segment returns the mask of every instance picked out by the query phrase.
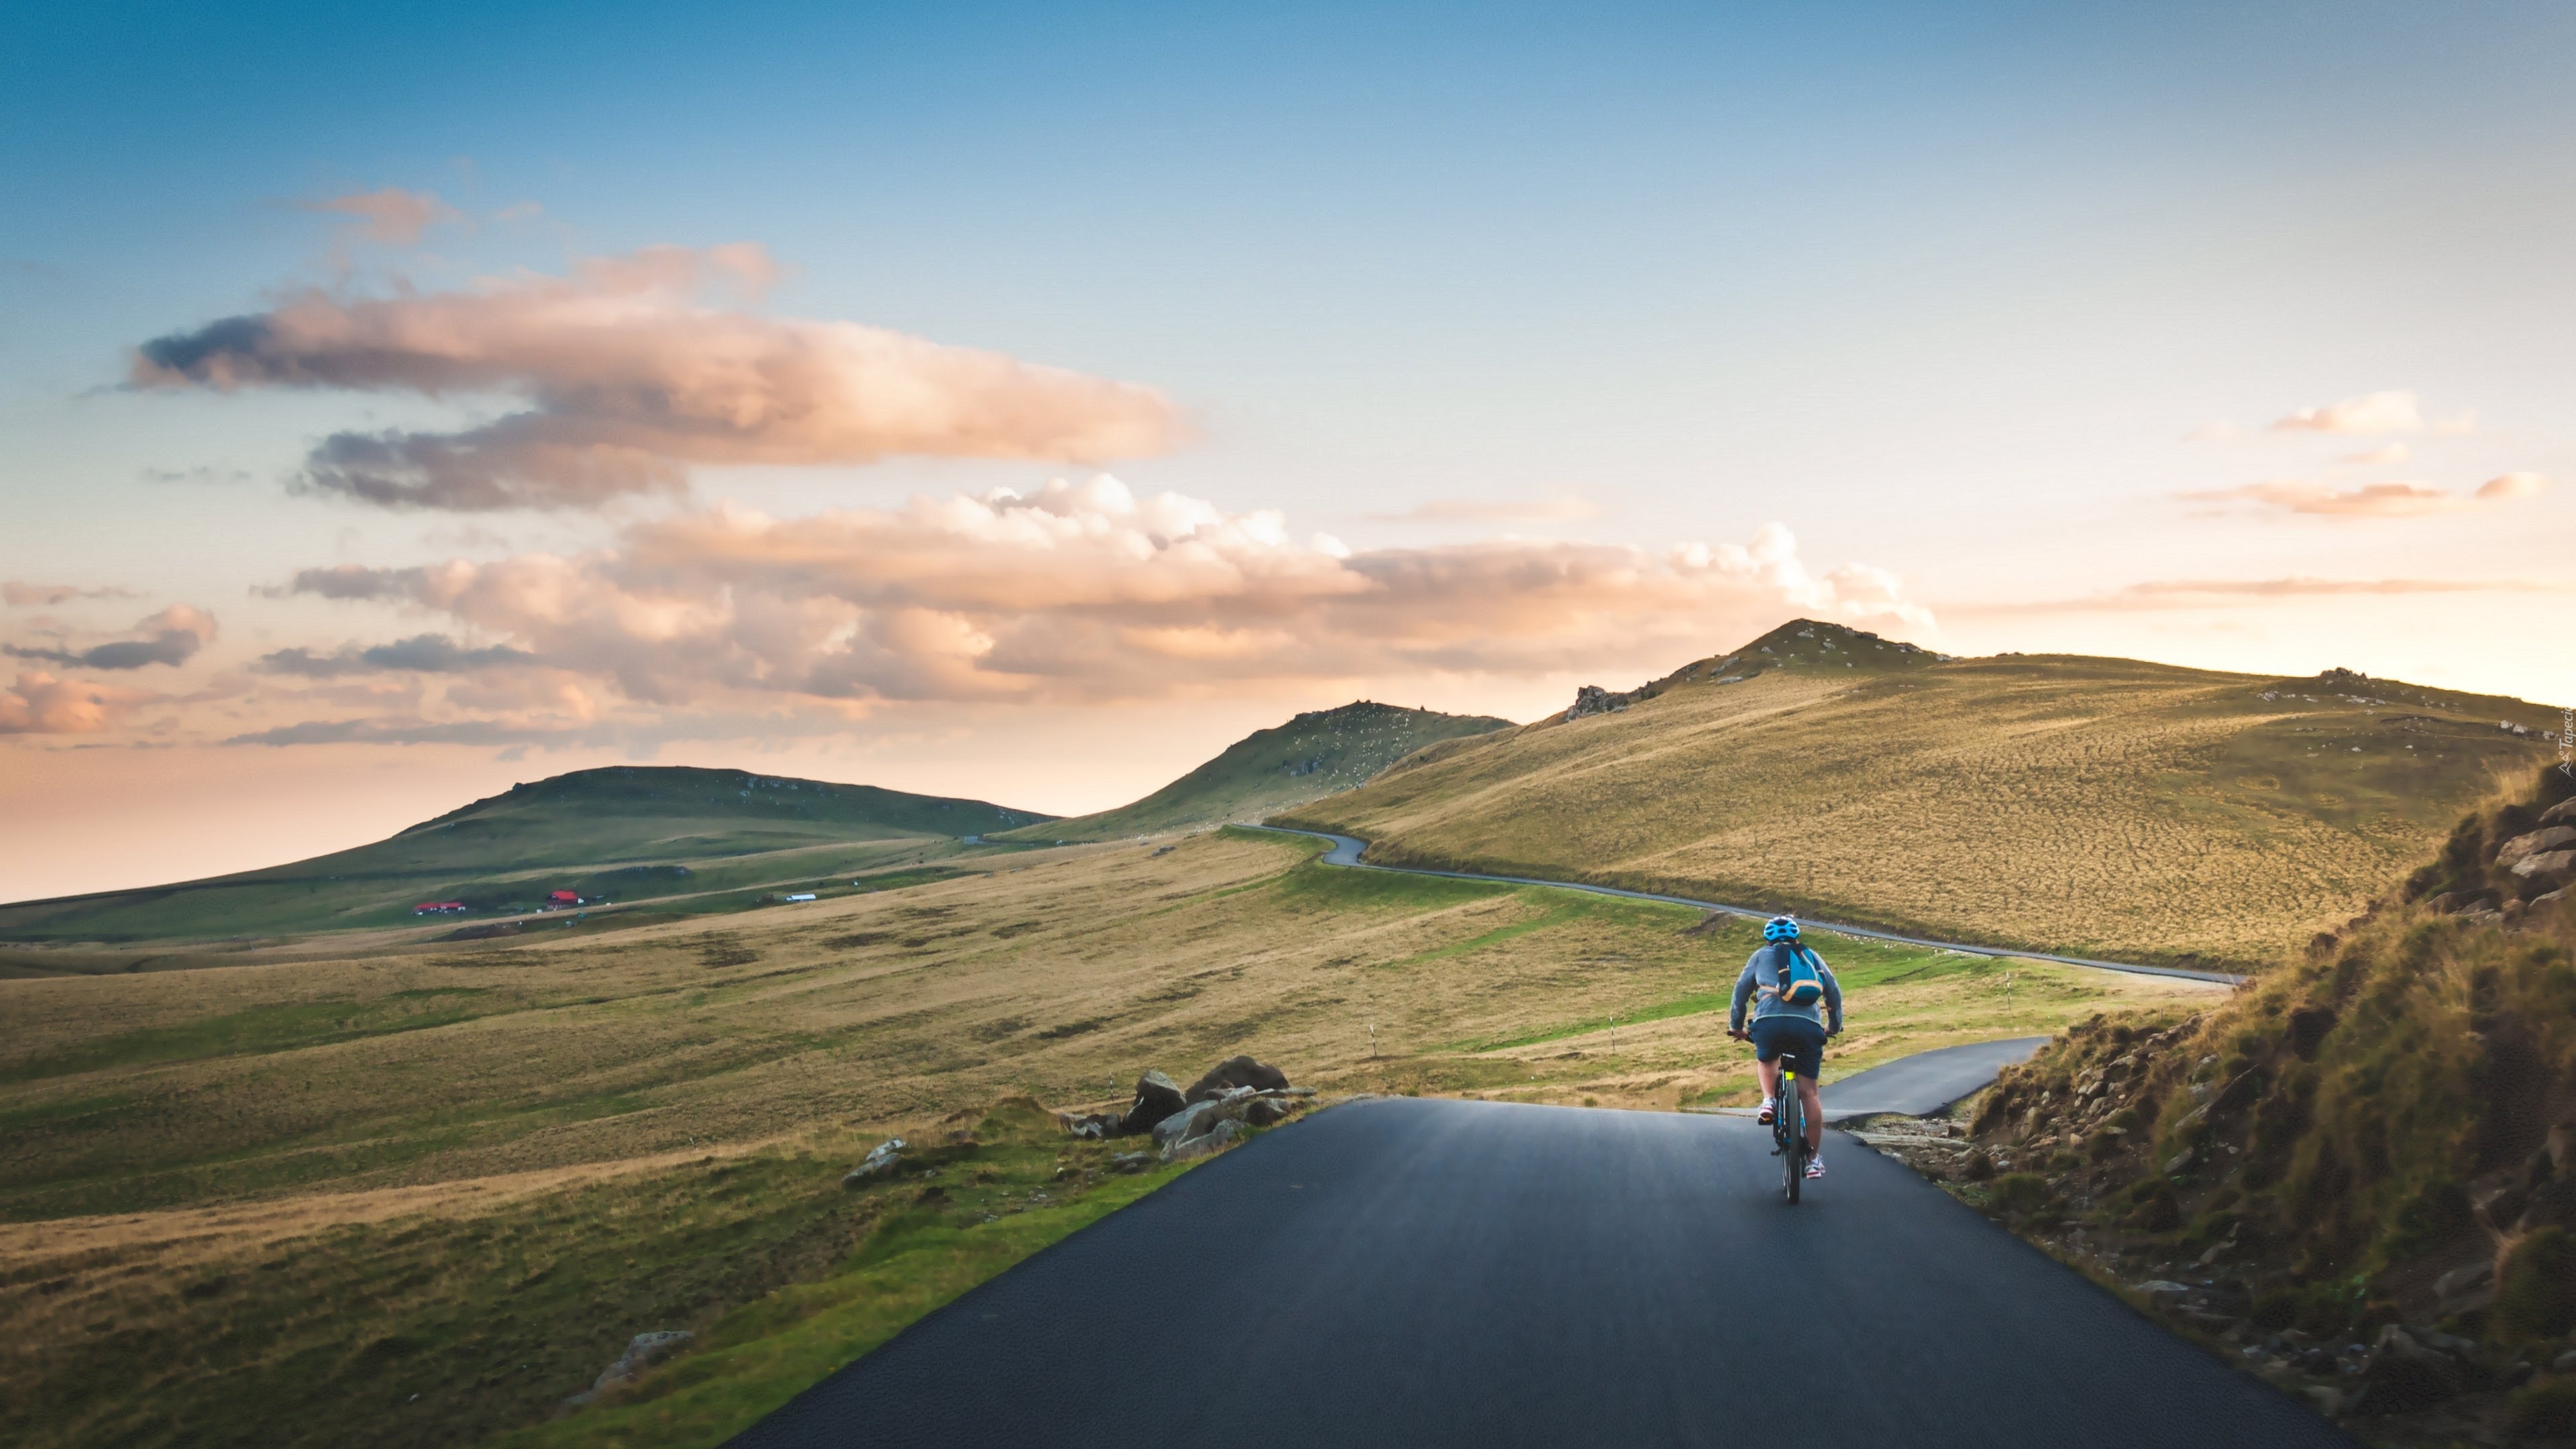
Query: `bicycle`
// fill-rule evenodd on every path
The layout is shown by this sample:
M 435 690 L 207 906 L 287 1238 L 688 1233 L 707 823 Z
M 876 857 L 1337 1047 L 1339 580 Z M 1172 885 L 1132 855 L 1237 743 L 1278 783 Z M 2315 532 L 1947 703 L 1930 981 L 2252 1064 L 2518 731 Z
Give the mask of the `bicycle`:
M 1783 1193 L 1787 1204 L 1796 1205 L 1800 1202 L 1803 1182 L 1811 1154 L 1803 1118 L 1803 1103 L 1798 1090 L 1795 1067 L 1784 1057 L 1781 1062 L 1781 1073 L 1771 1129 L 1775 1144 L 1772 1155 L 1782 1159 L 1784 1168 Z M 1750 1032 L 1729 1031 L 1730 1038 L 1750 1041 Z

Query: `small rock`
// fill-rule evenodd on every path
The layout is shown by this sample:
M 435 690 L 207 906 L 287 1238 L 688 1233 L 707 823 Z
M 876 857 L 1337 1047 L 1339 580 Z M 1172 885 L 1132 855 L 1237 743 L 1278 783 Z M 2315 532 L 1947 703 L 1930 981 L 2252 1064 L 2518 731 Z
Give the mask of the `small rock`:
M 1133 1135 L 1147 1132 L 1187 1105 L 1182 1093 L 1173 1080 L 1158 1070 L 1149 1070 L 1138 1079 L 1132 1104 L 1119 1123 L 1119 1135 Z
M 2576 845 L 2576 824 L 2541 829 L 2508 840 L 2497 852 L 2495 864 L 2510 868 L 2519 861 L 2539 853 L 2565 850 Z
M 1184 1103 L 1193 1103 L 1221 1096 L 1230 1091 L 1242 1088 L 1272 1091 L 1288 1088 L 1289 1082 L 1284 1073 L 1247 1055 L 1239 1055 L 1226 1059 L 1213 1067 L 1186 1091 Z
M 614 1386 L 632 1379 L 649 1367 L 671 1356 L 694 1339 L 690 1331 L 671 1330 L 636 1334 L 623 1354 L 598 1376 L 587 1395 L 592 1399 Z
M 2151 1280 L 2138 1285 L 2138 1291 L 2144 1293 L 2154 1302 L 2161 1306 L 2175 1306 L 2187 1301 L 2192 1290 L 2188 1286 L 2167 1280 Z
M 2558 850 L 2524 856 L 2510 867 L 2513 874 L 2528 879 L 2554 879 L 2576 873 L 2576 850 Z
M 1121 1173 L 1132 1173 L 1144 1171 L 1152 1159 L 1152 1154 L 1141 1151 L 1117 1154 L 1110 1159 L 1111 1170 Z
M 2423 1409 L 2457 1396 L 2463 1388 L 2461 1369 L 2450 1357 L 2417 1341 L 2406 1329 L 2393 1324 L 2384 1327 L 2363 1369 L 2363 1392 L 2361 1404 L 2374 1414 L 2405 1413 Z
M 2339 1414 L 2343 1407 L 2343 1393 L 2336 1387 L 2324 1385 L 2307 1385 L 2300 1388 L 2300 1393 L 2319 1414 L 2331 1418 Z
M 870 1151 L 860 1164 L 848 1172 L 842 1180 L 843 1187 L 857 1187 L 875 1178 L 892 1176 L 899 1165 L 901 1152 L 907 1144 L 904 1138 L 891 1138 Z
M 1295 1108 L 1289 1101 L 1277 1098 L 1264 1097 L 1246 1104 L 1243 1120 L 1248 1126 L 1258 1128 L 1271 1126 L 1292 1116 Z
M 1208 1132 L 1169 1143 L 1162 1151 L 1162 1160 L 1167 1163 L 1189 1160 L 1216 1152 L 1245 1134 L 1246 1130 L 1241 1122 L 1228 1118 L 1220 1121 Z
M 2571 1350 L 2553 1359 L 2550 1366 L 2551 1373 L 2564 1374 L 2576 1373 L 2576 1350 Z
M 2490 1306 L 2495 1298 L 2494 1267 L 2490 1258 L 2445 1273 L 2436 1280 L 2434 1287 L 2441 1316 L 2448 1317 Z
M 1220 1104 L 1213 1100 L 1205 1100 L 1188 1106 L 1164 1118 L 1151 1128 L 1153 1138 L 1158 1147 L 1167 1149 L 1173 1144 L 1190 1135 L 1202 1119 L 1218 1111 Z

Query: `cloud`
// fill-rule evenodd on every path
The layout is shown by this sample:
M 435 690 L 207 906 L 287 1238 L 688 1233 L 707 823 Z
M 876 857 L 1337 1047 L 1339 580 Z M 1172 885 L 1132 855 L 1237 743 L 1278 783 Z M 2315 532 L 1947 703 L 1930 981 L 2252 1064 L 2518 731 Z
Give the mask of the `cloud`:
M 2135 583 L 2116 590 L 2079 598 L 2004 603 L 1944 605 L 1946 612 L 1977 615 L 2109 611 L 2172 610 L 2219 607 L 2232 602 L 2344 597 L 2388 597 L 2496 592 L 2569 593 L 2568 586 L 2513 579 L 2333 579 L 2293 576 L 2259 580 L 2154 580 Z
M 150 693 L 107 684 L 63 679 L 44 671 L 23 671 L 16 676 L 13 686 L 0 692 L 0 734 L 70 734 L 102 732 L 121 723 L 129 710 L 161 697 Z
M 424 571 L 420 569 L 383 569 L 349 565 L 302 569 L 284 586 L 254 586 L 254 594 L 272 598 L 306 595 L 342 600 L 405 598 L 417 593 Z
M 284 746 L 351 743 L 411 745 L 427 744 L 496 745 L 611 743 L 611 732 L 534 728 L 488 720 L 433 721 L 412 717 L 377 717 L 328 721 L 310 721 L 232 736 L 222 742 L 228 745 Z
M 318 201 L 302 201 L 295 203 L 301 210 L 337 214 L 355 219 L 358 234 L 372 242 L 396 246 L 414 246 L 431 225 L 465 222 L 463 214 L 448 206 L 435 194 L 387 186 L 372 192 L 356 193 Z
M 51 606 L 75 599 L 120 599 L 138 597 L 133 590 L 116 587 L 89 587 L 55 584 L 31 584 L 14 581 L 0 582 L 0 601 L 12 607 Z
M 2549 479 L 2535 472 L 2515 471 L 2490 479 L 2475 490 L 2474 499 L 2487 502 L 2511 500 L 2536 496 L 2547 489 Z
M 2301 480 L 2274 480 L 2220 490 L 2185 491 L 2174 496 L 2185 501 L 2210 504 L 2251 503 L 2293 514 L 2345 518 L 2384 518 L 2415 517 L 2466 510 L 2486 504 L 2534 496 L 2545 489 L 2548 480 L 2536 473 L 2518 472 L 2494 478 L 2470 494 L 2461 494 L 2415 482 L 2385 482 L 2345 490 Z
M 2325 406 L 2304 408 L 2279 419 L 2270 425 L 2273 431 L 2307 431 L 2369 435 L 2420 431 L 2424 427 L 2416 395 L 2408 391 L 2382 391 L 2345 399 Z
M 2392 466 L 2406 462 L 2412 456 L 2409 446 L 2401 441 L 2376 448 L 2337 456 L 2335 461 L 2340 464 L 2359 466 Z
M 751 701 L 1057 701 L 1155 698 L 1225 689 L 1244 681 L 1418 678 L 1426 672 L 1517 675 L 1651 665 L 1729 645 L 1796 612 L 1919 631 L 1933 622 L 1888 573 L 1862 565 L 1811 572 L 1785 527 L 1767 526 L 1746 545 L 1685 545 L 1657 553 L 1622 545 L 1503 539 L 1447 547 L 1353 552 L 1323 536 L 1295 540 L 1278 512 L 1230 513 L 1173 492 L 1142 499 L 1106 476 L 1020 493 L 915 497 L 902 507 L 784 519 L 725 509 L 632 525 L 616 547 L 574 557 L 543 554 L 388 571 L 318 570 L 301 575 L 289 591 L 394 600 L 438 612 L 527 654 L 527 663 L 600 680 L 631 704 L 678 710 Z
M 14 645 L 0 646 L 0 651 L 14 657 L 76 667 L 109 670 L 132 670 L 156 664 L 176 666 L 184 663 L 215 637 L 216 627 L 213 615 L 187 605 L 173 605 L 134 626 L 145 638 L 104 643 L 79 651 Z
M 273 387 L 516 397 L 527 409 L 460 432 L 343 432 L 324 439 L 307 459 L 302 487 L 394 508 L 476 509 L 592 507 L 623 496 L 682 492 L 690 466 L 862 464 L 892 454 L 1090 462 L 1165 451 L 1183 432 L 1176 408 L 1155 390 L 851 323 L 772 318 L 708 300 L 723 289 L 758 292 L 778 271 L 763 249 L 747 244 L 698 250 L 664 246 L 578 264 L 567 278 L 520 274 L 455 292 L 366 299 L 309 290 L 264 313 L 228 318 L 143 344 L 131 364 L 132 385 L 152 389 Z
M 1549 523 L 1587 520 L 1599 516 L 1599 507 L 1588 500 L 1572 497 L 1550 499 L 1493 501 L 1449 499 L 1427 501 L 1405 511 L 1368 515 L 1372 521 L 1395 522 Z
M 249 481 L 252 475 L 246 471 L 237 469 L 218 469 L 207 465 L 186 469 L 143 469 L 140 475 L 145 481 L 163 484 L 218 485 L 238 484 Z
M 319 654 L 299 646 L 264 655 L 259 664 L 264 672 L 325 680 L 351 674 L 382 672 L 461 673 L 482 669 L 532 664 L 536 656 L 505 646 L 466 649 L 444 634 L 426 633 L 396 642 L 365 648 L 350 645 L 330 654 Z

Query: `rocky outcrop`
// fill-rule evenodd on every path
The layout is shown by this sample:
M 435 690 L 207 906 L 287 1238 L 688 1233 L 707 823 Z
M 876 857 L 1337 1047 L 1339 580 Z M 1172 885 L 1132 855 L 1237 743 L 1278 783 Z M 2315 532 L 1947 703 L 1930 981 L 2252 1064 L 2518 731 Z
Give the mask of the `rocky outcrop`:
M 1574 702 L 1562 716 L 1568 722 L 1589 716 L 1625 710 L 1628 702 L 1623 696 L 1613 694 L 1597 686 L 1587 685 L 1578 688 Z
M 1234 1055 L 1214 1065 L 1185 1092 L 1160 1070 L 1149 1070 L 1139 1077 L 1132 1105 L 1124 1112 L 1058 1113 L 1057 1118 L 1069 1135 L 1088 1140 L 1149 1134 L 1167 1162 L 1214 1150 L 1190 1145 L 1216 1134 L 1224 1123 L 1234 1124 L 1216 1145 L 1231 1141 L 1248 1130 L 1277 1125 L 1307 1105 L 1315 1094 L 1311 1088 L 1292 1088 L 1284 1071 L 1248 1055 Z
M 905 1139 L 898 1137 L 889 1139 L 870 1151 L 860 1164 L 849 1171 L 842 1180 L 843 1187 L 856 1187 L 877 1179 L 892 1176 L 900 1166 L 901 1154 L 907 1144 Z

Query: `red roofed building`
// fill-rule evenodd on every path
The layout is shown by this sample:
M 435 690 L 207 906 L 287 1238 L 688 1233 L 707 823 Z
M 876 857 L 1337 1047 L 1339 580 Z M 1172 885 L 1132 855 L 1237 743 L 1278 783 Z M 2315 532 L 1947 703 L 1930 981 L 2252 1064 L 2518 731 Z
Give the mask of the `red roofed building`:
M 580 898 L 575 891 L 568 890 L 557 890 L 550 893 L 549 904 L 553 906 L 567 906 L 580 904 Z
M 427 902 L 416 904 L 414 908 L 416 915 L 464 913 L 468 907 L 461 901 L 445 901 L 443 902 Z

